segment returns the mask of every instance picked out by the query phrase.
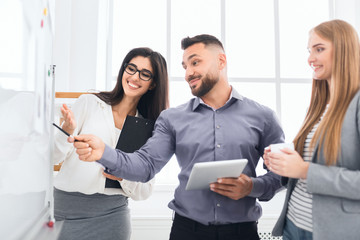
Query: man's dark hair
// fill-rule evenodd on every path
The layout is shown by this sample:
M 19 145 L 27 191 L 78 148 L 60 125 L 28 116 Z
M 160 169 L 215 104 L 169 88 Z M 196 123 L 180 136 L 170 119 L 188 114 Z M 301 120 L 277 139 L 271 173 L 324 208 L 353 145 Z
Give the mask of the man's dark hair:
M 216 45 L 222 48 L 223 51 L 224 49 L 224 48 L 221 42 L 215 37 L 211 35 L 203 34 L 199 35 L 197 35 L 191 38 L 189 37 L 183 38 L 181 42 L 181 48 L 184 50 L 193 45 L 198 43 L 202 43 L 206 46 L 211 45 Z

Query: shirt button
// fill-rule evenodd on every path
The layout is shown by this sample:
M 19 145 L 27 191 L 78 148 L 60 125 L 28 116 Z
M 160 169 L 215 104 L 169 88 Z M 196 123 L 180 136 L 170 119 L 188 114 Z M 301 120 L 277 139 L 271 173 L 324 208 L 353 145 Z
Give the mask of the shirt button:
M 217 148 L 220 148 L 220 144 L 217 144 Z
M 222 206 L 218 203 L 218 204 L 215 205 L 218 207 Z
M 218 125 L 215 127 L 218 129 L 221 127 Z

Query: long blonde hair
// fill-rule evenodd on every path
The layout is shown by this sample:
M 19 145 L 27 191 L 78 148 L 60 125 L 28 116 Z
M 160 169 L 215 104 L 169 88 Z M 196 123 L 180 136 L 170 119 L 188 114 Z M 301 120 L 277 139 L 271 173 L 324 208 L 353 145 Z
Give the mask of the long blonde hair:
M 360 44 L 358 36 L 355 29 L 351 25 L 344 21 L 340 20 L 333 20 L 322 23 L 311 30 L 321 37 L 330 41 L 333 47 L 331 85 L 329 87 L 327 81 L 313 79 L 311 99 L 309 108 L 302 126 L 294 140 L 294 145 L 297 150 L 302 156 L 306 137 L 313 127 L 319 121 L 329 101 L 329 107 L 326 114 L 320 123 L 314 135 L 310 144 L 312 148 L 319 142 L 319 148 L 318 155 L 321 149 L 324 154 L 326 165 L 335 165 L 340 154 L 341 140 L 341 130 L 346 111 L 352 99 L 360 87 Z

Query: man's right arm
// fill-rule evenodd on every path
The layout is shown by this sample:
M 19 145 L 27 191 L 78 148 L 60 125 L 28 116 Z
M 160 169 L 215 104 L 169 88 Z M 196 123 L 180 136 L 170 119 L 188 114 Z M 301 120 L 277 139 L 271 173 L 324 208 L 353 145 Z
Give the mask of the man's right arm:
M 77 149 L 80 159 L 84 161 L 96 161 L 101 164 L 106 168 L 106 173 L 132 181 L 136 181 L 147 182 L 155 176 L 170 159 L 174 152 L 175 144 L 173 133 L 170 128 L 163 111 L 161 114 L 155 124 L 153 135 L 141 149 L 132 153 L 126 153 L 117 149 L 113 149 L 106 145 L 98 138 L 92 135 L 81 135 L 76 137 L 77 140 L 80 140 L 84 142 L 75 142 L 74 145 Z M 87 143 L 89 147 L 85 147 Z
M 253 182 L 253 187 L 252 191 L 248 196 L 257 198 L 261 201 L 269 201 L 282 187 L 280 180 L 280 176 L 272 172 L 268 171 L 267 173 L 261 176 L 255 177 L 257 178 L 252 178 Z M 263 133 L 262 140 L 260 144 L 260 155 L 264 155 L 263 149 L 271 144 L 276 143 L 283 143 L 285 138 L 283 131 L 275 113 L 272 110 L 268 112 L 267 118 L 267 123 Z

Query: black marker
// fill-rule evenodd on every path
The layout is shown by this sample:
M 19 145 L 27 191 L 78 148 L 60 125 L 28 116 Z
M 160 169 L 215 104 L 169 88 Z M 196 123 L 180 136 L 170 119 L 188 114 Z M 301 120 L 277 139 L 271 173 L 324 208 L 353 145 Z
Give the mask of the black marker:
M 69 137 L 71 136 L 71 135 L 56 124 L 54 123 L 52 123 L 52 124 L 66 135 Z M 74 140 L 77 141 L 79 140 Z

